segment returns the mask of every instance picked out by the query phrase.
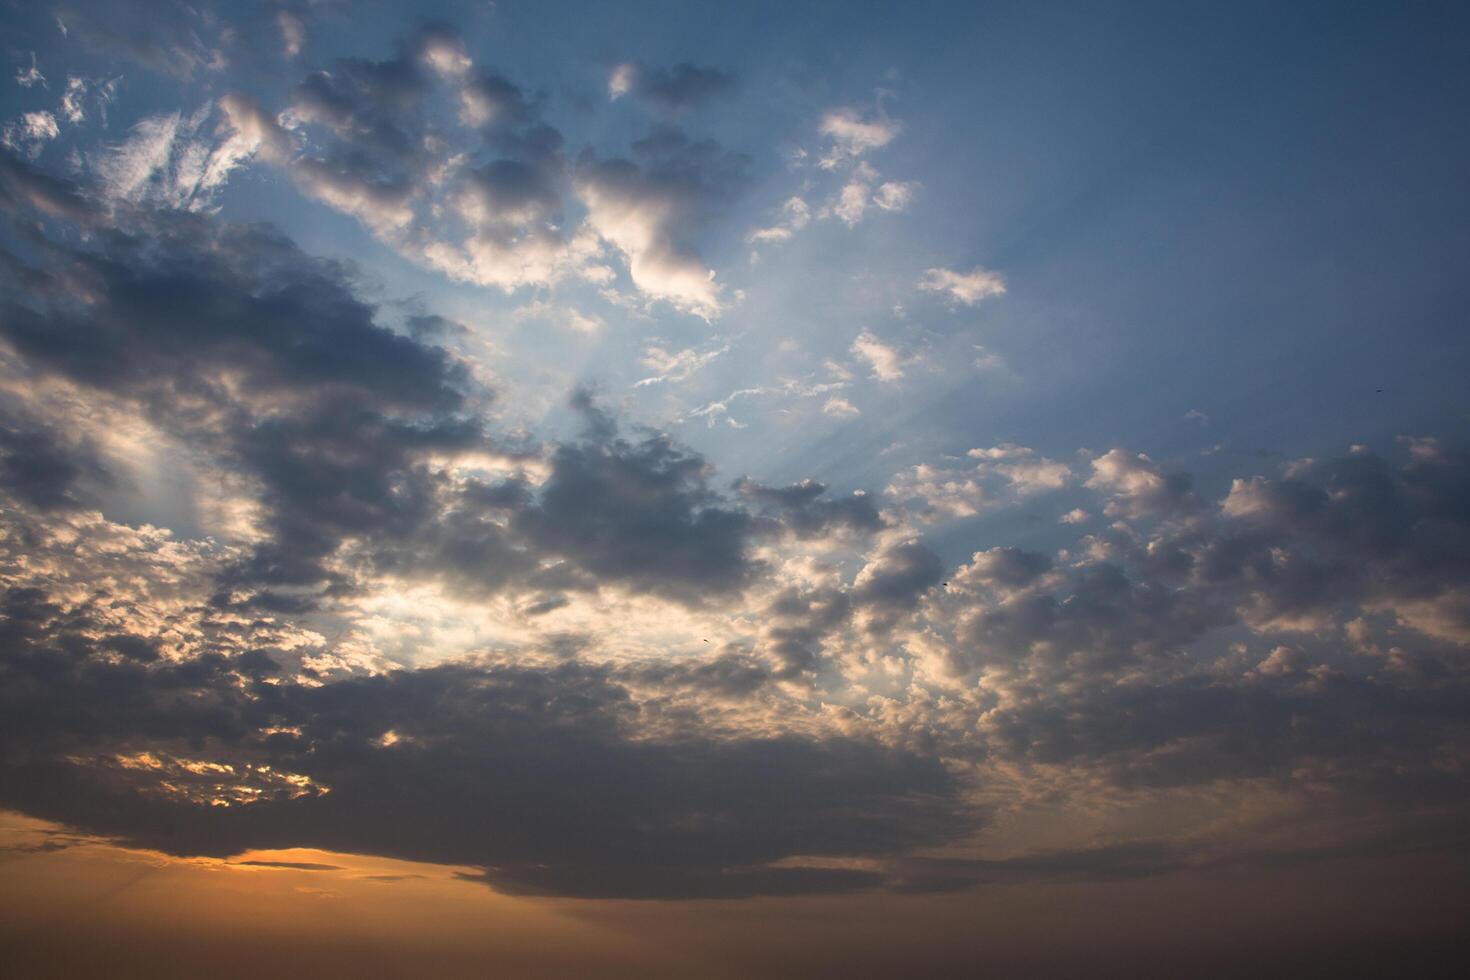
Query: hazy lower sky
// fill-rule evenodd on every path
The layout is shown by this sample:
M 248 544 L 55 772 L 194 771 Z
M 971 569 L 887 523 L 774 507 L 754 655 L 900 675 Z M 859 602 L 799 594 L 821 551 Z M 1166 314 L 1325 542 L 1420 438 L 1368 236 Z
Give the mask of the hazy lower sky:
M 1470 285 L 1470 12 L 1458 4 L 221 2 L 0 0 L 0 902 L 0 953 L 28 976 L 1062 976 L 1415 975 L 1466 958 L 1461 911 L 1470 899 Z

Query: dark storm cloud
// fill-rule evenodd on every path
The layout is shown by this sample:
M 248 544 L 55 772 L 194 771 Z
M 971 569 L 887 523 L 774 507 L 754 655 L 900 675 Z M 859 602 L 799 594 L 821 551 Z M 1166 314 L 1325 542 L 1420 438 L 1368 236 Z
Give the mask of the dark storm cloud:
M 770 866 L 792 856 L 882 856 L 951 838 L 971 824 L 954 779 L 938 763 L 860 739 L 787 737 L 716 739 L 692 732 L 667 740 L 638 735 L 638 706 L 605 670 L 576 664 L 541 669 L 455 664 L 307 686 L 291 681 L 243 681 L 236 659 L 208 654 L 185 664 L 107 658 L 86 638 L 93 624 L 34 593 L 10 593 L 5 599 L 0 686 L 4 805 L 122 841 L 181 854 L 229 855 L 251 847 L 305 846 L 482 867 L 484 880 L 503 890 L 594 897 L 718 897 L 842 890 L 879 884 L 874 874 Z M 207 805 L 250 778 L 261 802 L 225 807 Z M 308 777 L 310 788 L 271 778 L 270 773 Z M 179 760 L 206 760 L 228 771 Z
M 631 91 L 635 96 L 654 107 L 668 112 L 678 112 L 694 108 L 713 99 L 731 94 L 737 88 L 738 80 L 734 74 L 717 69 L 681 62 L 669 68 L 652 68 L 641 65 L 632 67 Z

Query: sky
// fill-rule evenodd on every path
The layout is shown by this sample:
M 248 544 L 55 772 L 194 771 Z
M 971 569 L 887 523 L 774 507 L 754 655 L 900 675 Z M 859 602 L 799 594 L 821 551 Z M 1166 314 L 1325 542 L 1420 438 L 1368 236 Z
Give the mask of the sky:
M 1470 254 L 1470 16 L 1460 4 L 273 2 L 0 0 L 0 866 L 0 948 L 30 976 L 971 976 L 1407 975 L 1468 959 L 1459 910 L 1470 896 L 1470 373 L 1465 256 Z

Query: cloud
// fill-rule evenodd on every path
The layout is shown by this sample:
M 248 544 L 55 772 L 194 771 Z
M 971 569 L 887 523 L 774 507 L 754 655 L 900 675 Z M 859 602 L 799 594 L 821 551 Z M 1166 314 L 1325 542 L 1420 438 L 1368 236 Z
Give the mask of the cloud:
M 631 158 L 598 159 L 588 155 L 577 166 L 576 185 L 592 228 L 627 258 L 630 277 L 642 293 L 709 320 L 722 312 L 722 288 L 689 241 L 694 232 L 711 211 L 729 202 L 745 186 L 747 159 L 727 152 L 714 140 L 691 141 L 683 131 L 672 127 L 659 127 L 633 145 Z
M 55 118 L 49 111 L 41 111 L 23 113 L 18 120 L 6 123 L 0 133 L 0 143 L 13 151 L 24 154 L 33 160 L 39 156 L 46 143 L 56 138 L 60 132 Z
M 646 348 L 642 360 L 643 366 L 658 373 L 634 383 L 634 387 L 642 387 L 669 382 L 684 381 L 715 359 L 728 352 L 730 348 L 726 346 L 702 352 L 689 349 L 673 352 L 655 346 Z
M 673 113 L 687 111 L 715 98 L 730 95 L 738 85 L 735 74 L 682 61 L 670 68 L 652 68 L 634 63 L 624 63 L 615 67 L 609 76 L 608 85 L 609 98 L 614 101 L 630 93 L 654 108 Z
M 235 573 L 245 582 L 304 585 L 333 578 L 322 564 L 345 539 L 371 531 L 407 530 L 426 518 L 435 478 L 419 461 L 423 453 L 481 446 L 478 427 L 455 415 L 464 406 L 464 375 L 443 351 L 398 336 L 374 322 L 374 309 L 358 301 L 343 267 L 306 256 L 280 235 L 259 229 L 209 225 L 187 215 L 159 216 L 130 234 L 117 229 L 94 249 L 52 251 L 61 264 L 38 274 L 42 283 L 59 276 L 89 283 L 84 306 L 65 291 L 32 290 L 27 305 L 7 304 L 0 333 L 39 369 L 133 402 L 163 428 L 211 446 L 221 462 L 261 481 L 269 538 Z
M 90 157 L 91 167 L 100 180 L 105 195 L 115 201 L 198 211 L 213 209 L 215 198 L 235 169 L 255 154 L 272 161 L 284 160 L 291 151 L 290 136 L 245 95 L 227 94 L 216 105 L 206 104 L 187 118 L 178 112 L 145 118 L 134 126 L 126 140 Z M 211 118 L 217 120 L 212 130 L 207 124 Z
M 192 81 L 201 73 L 221 71 L 231 63 L 227 51 L 234 39 L 233 25 L 204 8 L 175 0 L 165 0 L 160 3 L 141 6 L 134 4 L 86 4 L 62 3 L 56 9 L 56 16 L 65 36 L 75 35 L 87 48 L 98 53 L 130 62 L 153 72 L 185 82 Z
M 289 61 L 298 57 L 303 49 L 307 39 L 306 25 L 301 16 L 292 11 L 283 9 L 276 12 L 276 23 L 281 36 L 282 57 Z
M 615 101 L 632 91 L 636 81 L 639 67 L 633 63 L 623 63 L 616 66 L 609 75 L 608 84 L 609 98 Z
M 24 88 L 30 88 L 39 84 L 43 89 L 49 87 L 45 77 L 38 68 L 35 52 L 30 52 L 30 65 L 16 68 L 15 80 L 18 85 Z
M 932 268 L 926 271 L 918 285 L 921 290 L 946 294 L 954 301 L 971 307 L 988 297 L 1003 295 L 1006 290 L 1004 278 L 1000 274 L 977 267 L 967 274 L 943 268 Z
M 6 745 L 26 750 L 25 768 L 6 758 L 3 804 L 128 843 L 178 854 L 230 855 L 254 848 L 302 846 L 483 868 L 476 879 L 508 892 L 620 898 L 719 898 L 851 890 L 882 883 L 874 873 L 820 873 L 776 863 L 793 855 L 875 856 L 950 838 L 967 824 L 954 780 L 936 763 L 859 738 L 634 738 L 630 692 L 605 671 L 573 664 L 547 668 L 454 664 L 309 686 L 288 680 L 239 682 L 238 664 L 218 656 L 187 664 L 111 662 L 86 641 L 51 645 L 83 624 L 40 595 L 10 593 L 1 627 L 9 637 L 0 654 Z M 206 754 L 182 760 L 154 746 L 192 738 Z M 133 746 L 127 756 L 97 754 L 98 743 Z
M 832 146 L 827 155 L 822 158 L 819 165 L 824 169 L 832 169 L 845 160 L 859 157 L 885 146 L 895 138 L 902 128 L 898 121 L 880 117 L 865 120 L 854 108 L 839 108 L 828 111 L 819 122 L 819 132 L 831 142 Z
M 1092 474 L 1086 482 L 1087 487 L 1109 492 L 1111 498 L 1103 511 L 1110 516 L 1126 515 L 1132 517 L 1182 515 L 1193 509 L 1196 503 L 1187 474 L 1166 474 L 1145 454 L 1130 454 L 1120 449 L 1114 449 L 1092 461 Z
M 872 202 L 884 211 L 905 211 L 911 203 L 918 187 L 917 181 L 904 182 L 888 181 L 880 185 Z
M 514 528 L 539 549 L 568 558 L 597 579 L 619 584 L 636 592 L 653 592 L 691 604 L 742 589 L 758 568 L 747 547 L 755 528 L 749 514 L 724 504 L 709 490 L 707 462 L 657 434 L 633 443 L 617 436 L 607 419 L 582 397 L 578 402 L 593 422 L 587 441 L 561 446 L 551 455 L 551 470 L 535 505 L 516 514 Z
M 868 330 L 863 330 L 851 345 L 850 351 L 868 363 L 873 377 L 884 382 L 893 382 L 901 379 L 904 374 L 903 359 L 896 349 L 882 342 Z
M 799 197 L 790 197 L 782 207 L 780 217 L 776 224 L 752 230 L 747 237 L 748 241 L 758 244 L 766 244 L 782 242 L 789 240 L 809 223 L 811 216 L 810 207 Z
M 844 531 L 867 534 L 882 530 L 885 525 L 869 495 L 861 492 L 837 499 L 825 499 L 827 488 L 824 484 L 810 480 L 780 488 L 763 485 L 747 477 L 737 482 L 736 487 L 741 497 L 760 505 L 777 514 L 787 527 L 803 538 L 815 537 L 834 531 Z
M 103 126 L 107 124 L 107 110 L 116 96 L 117 88 L 121 78 L 98 80 L 69 75 L 60 106 L 62 117 L 75 126 L 87 121 L 89 105 Z
M 896 475 L 885 492 L 914 510 L 917 516 L 927 520 L 972 517 L 987 509 L 1017 502 L 1033 495 L 1062 488 L 1072 480 L 1072 473 L 1067 465 L 1039 455 L 1029 448 L 1006 443 L 996 447 L 971 449 L 966 457 L 977 461 L 967 467 L 952 463 L 919 464 Z

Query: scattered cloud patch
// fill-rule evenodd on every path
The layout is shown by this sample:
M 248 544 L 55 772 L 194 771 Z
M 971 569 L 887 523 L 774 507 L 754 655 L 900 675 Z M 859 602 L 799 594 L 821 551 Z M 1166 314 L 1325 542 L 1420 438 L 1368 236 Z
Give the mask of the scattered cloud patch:
M 955 302 L 972 307 L 988 297 L 1003 295 L 1006 291 L 1005 279 L 1001 274 L 977 267 L 967 274 L 944 268 L 929 268 L 917 284 L 921 290 L 945 295 Z

